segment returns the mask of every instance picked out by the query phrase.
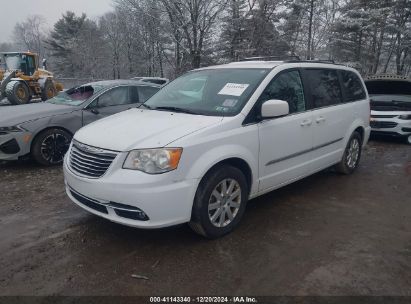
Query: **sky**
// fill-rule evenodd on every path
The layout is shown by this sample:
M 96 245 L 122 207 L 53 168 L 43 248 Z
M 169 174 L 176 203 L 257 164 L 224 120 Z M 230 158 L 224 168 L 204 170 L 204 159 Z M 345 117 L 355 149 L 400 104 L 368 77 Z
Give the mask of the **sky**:
M 62 14 L 68 10 L 75 12 L 77 14 L 85 13 L 92 19 L 104 14 L 112 9 L 112 0 L 31 0 L 0 0 L 0 42 L 11 42 L 13 29 L 16 23 L 24 20 L 31 15 L 42 15 L 46 21 L 46 27 L 51 29 L 56 21 L 60 18 Z

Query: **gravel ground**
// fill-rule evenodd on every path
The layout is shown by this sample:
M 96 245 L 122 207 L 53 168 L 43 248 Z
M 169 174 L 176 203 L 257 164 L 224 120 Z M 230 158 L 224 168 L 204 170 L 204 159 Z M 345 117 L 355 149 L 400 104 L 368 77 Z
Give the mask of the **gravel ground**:
M 211 241 L 200 238 L 184 225 L 155 231 L 145 231 L 121 226 L 89 214 L 71 203 L 64 193 L 62 171 L 61 167 L 43 168 L 29 161 L 0 164 L 0 295 L 215 295 L 219 294 L 268 295 L 411 295 L 411 147 L 398 141 L 372 141 L 364 152 L 361 166 L 353 176 L 342 176 L 327 170 L 251 201 L 241 225 L 235 232 L 221 239 Z M 148 280 L 136 279 L 132 275 L 145 276 Z

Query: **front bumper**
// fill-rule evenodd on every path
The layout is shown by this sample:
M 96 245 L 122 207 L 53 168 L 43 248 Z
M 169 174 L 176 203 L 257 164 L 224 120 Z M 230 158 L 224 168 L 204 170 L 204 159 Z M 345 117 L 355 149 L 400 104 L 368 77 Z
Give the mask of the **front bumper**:
M 411 120 L 398 119 L 401 114 L 407 114 L 409 113 L 393 114 L 387 114 L 380 112 L 373 112 L 371 119 L 371 123 L 372 130 L 371 128 L 372 133 L 377 134 L 383 134 L 395 136 L 405 137 L 411 135 Z M 393 115 L 395 117 L 389 117 Z
M 20 157 L 30 153 L 30 144 L 31 134 L 26 132 L 12 132 L 8 133 L 0 133 L 0 160 L 6 160 L 4 161 L 12 160 L 16 160 Z
M 64 163 L 64 173 L 67 196 L 76 204 L 89 212 L 114 222 L 129 226 L 148 229 L 172 226 L 190 221 L 193 202 L 199 180 L 194 179 L 190 180 L 174 180 L 172 172 L 156 175 L 151 175 L 137 171 L 121 169 L 125 155 L 119 154 L 104 176 L 97 179 L 92 179 L 79 176 L 70 169 L 68 165 L 69 154 L 67 152 Z M 139 209 L 148 217 L 144 219 L 134 219 L 132 215 L 139 217 Z

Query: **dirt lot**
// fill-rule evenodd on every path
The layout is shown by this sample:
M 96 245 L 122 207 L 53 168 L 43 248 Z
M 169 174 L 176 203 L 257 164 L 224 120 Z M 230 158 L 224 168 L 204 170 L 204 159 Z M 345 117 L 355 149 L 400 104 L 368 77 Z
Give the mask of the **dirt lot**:
M 196 236 L 185 225 L 157 231 L 142 231 L 121 226 L 89 214 L 74 205 L 64 194 L 62 168 L 44 169 L 30 162 L 0 164 L 0 295 L 214 295 L 218 294 L 271 295 L 411 295 L 411 147 L 395 141 L 374 141 L 366 148 L 360 169 L 353 176 L 342 176 L 328 170 L 250 202 L 242 225 L 232 234 L 218 240 L 208 241 Z M 133 274 L 145 276 L 150 280 L 132 279 Z

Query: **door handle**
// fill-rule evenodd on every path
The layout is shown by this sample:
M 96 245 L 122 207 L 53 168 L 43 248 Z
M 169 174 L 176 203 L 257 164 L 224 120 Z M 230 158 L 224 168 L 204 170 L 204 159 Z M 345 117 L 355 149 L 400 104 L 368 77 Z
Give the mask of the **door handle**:
M 309 126 L 312 124 L 312 120 L 310 119 L 306 119 L 308 120 L 305 120 L 300 124 L 302 127 Z
M 316 119 L 316 123 L 318 124 L 325 121 L 325 118 L 321 116 Z

